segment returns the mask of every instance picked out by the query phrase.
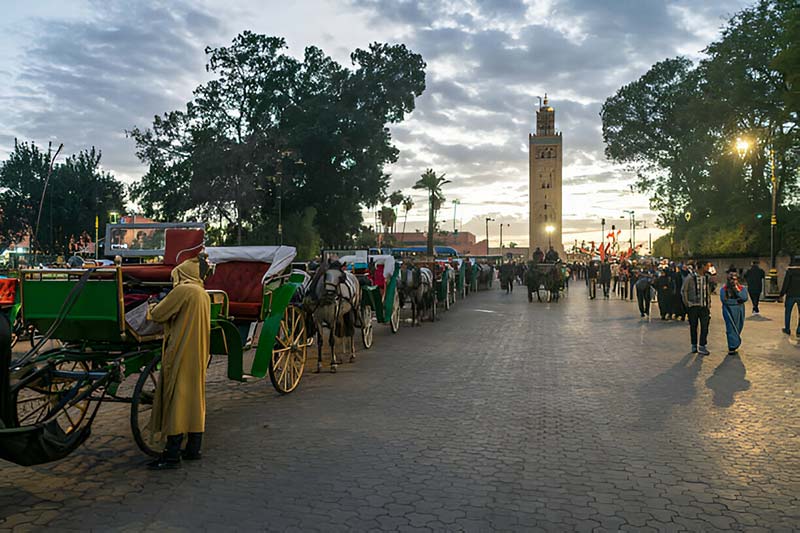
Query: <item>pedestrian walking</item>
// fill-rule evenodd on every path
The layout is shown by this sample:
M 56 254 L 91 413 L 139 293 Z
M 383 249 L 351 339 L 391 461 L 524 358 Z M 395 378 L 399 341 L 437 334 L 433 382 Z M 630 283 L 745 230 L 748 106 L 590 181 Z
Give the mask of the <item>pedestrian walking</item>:
M 607 299 L 609 298 L 609 294 L 611 278 L 611 267 L 609 262 L 606 257 L 601 264 L 600 268 L 599 277 L 599 281 L 602 286 L 603 290 L 604 298 Z
M 795 256 L 792 259 L 789 267 L 786 272 L 780 293 L 780 296 L 785 297 L 784 303 L 785 307 L 785 326 L 782 331 L 787 335 L 791 335 L 791 320 L 793 309 L 797 305 L 800 314 L 800 256 Z M 796 330 L 796 335 L 800 336 L 800 320 Z
M 727 283 L 720 290 L 720 297 L 722 304 L 722 313 L 726 328 L 726 333 L 728 349 L 728 355 L 735 355 L 742 342 L 741 335 L 744 325 L 745 310 L 744 303 L 748 297 L 748 292 L 739 282 L 739 278 L 738 274 L 735 270 L 728 273 Z
M 646 270 L 642 270 L 636 282 L 635 287 L 636 295 L 639 309 L 642 318 L 649 317 L 651 300 L 651 293 L 653 286 L 653 280 L 650 271 Z
M 589 296 L 590 299 L 596 299 L 596 290 L 598 271 L 597 263 L 595 261 L 591 261 L 588 266 L 587 271 L 587 281 Z
M 686 308 L 683 302 L 681 290 L 683 283 L 689 272 L 687 266 L 681 262 L 680 264 L 675 266 L 672 275 L 675 291 L 673 297 L 674 308 L 673 315 L 673 319 L 678 320 L 685 321 L 686 317 Z
M 630 266 L 627 261 L 623 261 L 620 265 L 618 272 L 619 278 L 619 295 L 622 300 L 627 299 L 627 294 L 628 282 L 630 274 Z
M 148 464 L 150 468 L 158 470 L 180 468 L 181 458 L 192 460 L 199 459 L 205 423 L 205 387 L 206 371 L 210 356 L 210 299 L 204 288 L 203 281 L 210 272 L 206 260 L 196 257 L 185 261 L 173 269 L 171 276 L 174 287 L 164 299 L 151 305 L 148 311 L 148 318 L 164 325 L 164 341 L 161 371 L 154 398 L 150 428 L 153 435 L 153 442 L 166 444 L 164 451 L 159 459 Z M 185 433 L 188 437 L 185 451 L 181 454 L 181 447 Z
M 765 274 L 764 270 L 760 268 L 758 260 L 754 260 L 749 270 L 744 274 L 744 278 L 747 284 L 747 290 L 749 294 L 752 305 L 752 313 L 755 315 L 759 314 L 759 302 L 765 279 Z
M 659 269 L 659 274 L 654 283 L 657 294 L 657 298 L 661 320 L 667 320 L 674 311 L 673 299 L 674 293 L 674 281 L 667 268 Z
M 698 353 L 702 355 L 708 355 L 707 340 L 710 318 L 710 308 L 711 304 L 710 297 L 710 277 L 708 273 L 709 261 L 700 260 L 695 263 L 694 269 L 689 269 L 689 273 L 684 280 L 681 291 L 682 299 L 688 315 L 690 329 L 691 349 L 692 353 Z

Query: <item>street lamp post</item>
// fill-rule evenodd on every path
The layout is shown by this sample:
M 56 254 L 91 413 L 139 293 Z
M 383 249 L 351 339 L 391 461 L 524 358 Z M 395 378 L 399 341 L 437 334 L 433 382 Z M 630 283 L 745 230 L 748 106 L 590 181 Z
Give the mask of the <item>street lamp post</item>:
M 503 255 L 503 227 L 504 225 L 510 228 L 510 224 L 505 224 L 501 223 L 499 224 L 500 246 L 500 254 Z
M 635 213 L 633 210 L 624 210 L 624 212 L 629 214 L 630 218 L 629 220 L 630 238 L 630 243 L 631 254 L 632 256 L 635 252 Z
M 768 131 L 769 154 L 770 158 L 771 186 L 771 207 L 770 230 L 770 268 L 769 272 L 765 277 L 765 297 L 775 297 L 779 294 L 778 283 L 778 275 L 776 263 L 776 258 L 775 237 L 777 226 L 777 203 L 778 179 L 775 172 L 775 164 L 774 143 L 772 139 L 772 132 Z M 735 144 L 736 151 L 743 160 L 752 148 L 753 143 L 749 140 L 742 137 L 737 137 Z
M 485 219 L 486 229 L 486 254 L 488 257 L 489 253 L 489 222 L 493 221 L 496 219 L 490 217 L 486 217 Z
M 452 202 L 454 208 L 453 217 L 453 232 L 455 235 L 456 229 L 456 219 L 457 207 L 460 203 L 461 202 L 457 199 L 453 199 Z
M 545 229 L 548 236 L 548 247 L 551 248 L 552 246 L 551 236 L 555 229 L 553 225 L 547 225 Z
M 605 226 L 606 222 L 605 218 L 601 218 L 601 238 L 600 242 L 604 245 L 606 237 L 605 232 Z

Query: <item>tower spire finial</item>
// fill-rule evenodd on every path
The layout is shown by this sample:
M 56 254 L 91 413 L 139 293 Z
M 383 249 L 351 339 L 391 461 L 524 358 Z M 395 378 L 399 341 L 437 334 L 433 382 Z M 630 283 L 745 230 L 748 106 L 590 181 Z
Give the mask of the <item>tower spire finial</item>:
M 545 91 L 543 105 L 546 106 L 548 105 L 548 99 L 547 94 Z

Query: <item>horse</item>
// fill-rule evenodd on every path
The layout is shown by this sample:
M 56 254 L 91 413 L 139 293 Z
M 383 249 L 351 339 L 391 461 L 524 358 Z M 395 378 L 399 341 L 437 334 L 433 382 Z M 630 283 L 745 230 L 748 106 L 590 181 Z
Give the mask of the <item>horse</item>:
M 317 334 L 318 356 L 317 373 L 321 372 L 322 366 L 323 333 L 325 327 L 329 328 L 329 344 L 331 353 L 330 370 L 334 374 L 340 361 L 336 359 L 335 344 L 336 337 L 350 339 L 350 357 L 349 362 L 355 362 L 355 330 L 358 325 L 361 299 L 361 288 L 358 280 L 354 274 L 342 271 L 338 263 L 334 262 L 330 265 L 321 265 L 318 272 L 310 284 L 309 297 L 313 303 L 310 305 L 313 324 Z
M 492 278 L 494 274 L 494 270 L 492 266 L 484 263 L 478 265 L 478 276 L 477 280 L 478 290 L 488 289 L 491 283 Z
M 412 325 L 421 325 L 421 313 L 426 309 L 433 309 L 435 296 L 433 283 L 434 277 L 432 271 L 425 267 L 417 267 L 413 265 L 403 264 L 401 267 L 398 286 L 400 295 L 401 308 L 406 300 L 411 301 L 412 315 Z M 432 322 L 435 318 L 435 310 L 430 313 Z

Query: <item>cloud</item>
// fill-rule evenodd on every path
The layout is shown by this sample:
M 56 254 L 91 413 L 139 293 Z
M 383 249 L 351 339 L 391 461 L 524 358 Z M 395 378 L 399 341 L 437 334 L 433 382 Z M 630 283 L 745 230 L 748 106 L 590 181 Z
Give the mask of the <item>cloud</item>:
M 124 131 L 136 125 L 147 126 L 152 122 L 153 115 L 182 106 L 203 73 L 204 60 L 203 48 L 222 27 L 218 20 L 206 12 L 181 2 L 146 3 L 117 1 L 94 3 L 96 15 L 87 20 L 62 20 L 38 19 L 37 39 L 24 50 L 24 62 L 15 77 L 14 83 L 0 99 L 13 102 L 0 116 L 0 127 L 16 135 L 41 142 L 50 139 L 64 143 L 67 151 L 72 152 L 95 145 L 102 149 L 104 165 L 122 174 L 139 174 L 140 167 L 133 154 L 132 142 L 125 139 Z
M 303 46 L 318 45 L 343 62 L 354 47 L 366 47 L 371 41 L 402 42 L 423 55 L 428 65 L 427 88 L 409 119 L 391 129 L 401 153 L 398 162 L 386 170 L 393 176 L 392 190 L 400 188 L 407 194 L 426 167 L 445 172 L 453 182 L 444 189 L 448 199 L 461 199 L 459 214 L 479 231 L 487 211 L 496 211 L 498 217 L 512 217 L 518 243 L 527 226 L 528 135 L 532 130 L 539 96 L 547 92 L 556 111 L 557 128 L 563 132 L 564 160 L 564 204 L 570 230 L 595 226 L 597 215 L 633 208 L 647 210 L 647 199 L 627 192 L 632 175 L 605 162 L 599 114 L 604 99 L 645 72 L 656 61 L 683 53 L 697 58 L 727 17 L 744 6 L 743 0 L 710 0 L 700 3 L 684 0 L 606 2 L 591 0 L 351 0 L 347 3 L 319 0 L 269 6 L 255 0 L 90 1 L 78 15 L 42 17 L 42 10 L 31 8 L 25 28 L 6 28 L 0 42 L 14 42 L 13 59 L 0 60 L 0 156 L 10 148 L 14 135 L 44 143 L 49 140 L 64 142 L 68 152 L 95 145 L 103 150 L 105 167 L 133 180 L 144 171 L 123 131 L 136 125 L 148 126 L 155 114 L 182 107 L 206 76 L 204 47 L 222 45 L 243 29 L 286 37 L 292 54 L 302 52 Z M 422 197 L 408 219 L 425 218 Z M 321 24 L 308 14 L 321 15 Z

